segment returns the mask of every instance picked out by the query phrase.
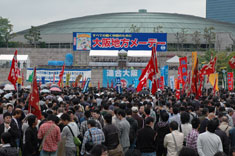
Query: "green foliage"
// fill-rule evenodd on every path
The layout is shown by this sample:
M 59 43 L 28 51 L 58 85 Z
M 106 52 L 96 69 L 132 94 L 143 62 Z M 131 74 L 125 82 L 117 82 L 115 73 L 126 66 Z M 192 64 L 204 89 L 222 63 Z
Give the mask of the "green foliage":
M 28 33 L 24 35 L 25 38 L 29 43 L 30 44 L 34 45 L 35 49 L 36 47 L 36 46 L 39 42 L 40 38 L 41 40 L 40 31 L 37 27 L 31 26 L 31 29 L 29 29 Z
M 194 42 L 196 50 L 198 50 L 200 46 L 200 38 L 201 32 L 197 31 L 195 31 L 192 35 L 192 41 Z
M 10 40 L 16 36 L 14 35 L 16 34 L 12 33 L 13 29 L 13 25 L 9 23 L 11 22 L 6 18 L 4 18 L 0 17 L 0 42 L 3 42 L 6 47 L 8 47 L 9 40 Z
M 216 33 L 214 32 L 215 28 L 213 27 L 211 27 L 207 28 L 207 26 L 204 30 L 204 35 L 203 33 L 204 39 L 205 39 L 207 44 L 209 47 L 206 47 L 210 49 L 212 46 L 212 45 L 215 41 L 215 39 Z
M 158 33 L 163 33 L 162 28 L 164 27 L 160 25 L 157 26 L 153 28 L 153 32 Z
M 137 25 L 132 24 L 129 29 L 130 32 L 135 33 L 139 33 L 140 31 L 140 27 L 135 26 Z

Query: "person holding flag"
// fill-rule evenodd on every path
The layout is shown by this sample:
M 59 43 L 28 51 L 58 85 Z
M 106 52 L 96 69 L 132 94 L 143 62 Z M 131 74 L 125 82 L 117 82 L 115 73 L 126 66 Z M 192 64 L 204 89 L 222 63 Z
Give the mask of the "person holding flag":
M 15 90 L 17 90 L 16 85 L 18 77 L 18 68 L 17 64 L 18 66 L 17 57 L 17 49 L 14 54 L 14 57 L 13 57 L 11 66 L 10 71 L 8 76 L 8 80 L 14 85 Z
M 29 103 L 28 108 L 28 112 L 34 114 L 36 116 L 37 116 L 38 119 L 41 119 L 41 111 L 39 103 L 39 92 L 37 84 L 36 70 L 36 66 L 34 69 L 34 72 L 32 73 L 34 73 L 32 85 L 31 92 L 29 96 L 28 103 Z

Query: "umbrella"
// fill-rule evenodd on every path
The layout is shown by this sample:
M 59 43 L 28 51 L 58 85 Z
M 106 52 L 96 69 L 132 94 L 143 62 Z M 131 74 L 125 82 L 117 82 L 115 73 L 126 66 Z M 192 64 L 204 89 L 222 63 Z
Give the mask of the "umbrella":
M 4 97 L 4 98 L 9 99 L 11 96 L 12 98 L 12 93 L 7 93 L 9 94 L 5 94 Z
M 51 87 L 51 88 L 55 87 L 59 88 L 60 87 L 56 84 L 52 84 Z
M 39 87 L 42 88 L 46 88 L 48 86 L 45 84 L 43 84 Z
M 150 92 L 146 90 L 143 90 L 138 93 L 141 95 L 145 94 L 143 95 L 149 95 L 150 93 Z
M 41 93 L 50 93 L 51 91 L 47 89 L 44 89 L 39 92 Z
M 54 87 L 50 89 L 50 91 L 59 92 L 61 92 L 61 89 L 57 88 L 58 87 Z
M 7 84 L 5 85 L 3 90 L 15 90 L 14 86 L 10 84 Z
M 1 88 L 0 90 L 0 94 L 4 93 L 4 92 Z
M 3 89 L 5 87 L 6 83 L 2 83 L 1 85 L 0 83 L 0 88 Z

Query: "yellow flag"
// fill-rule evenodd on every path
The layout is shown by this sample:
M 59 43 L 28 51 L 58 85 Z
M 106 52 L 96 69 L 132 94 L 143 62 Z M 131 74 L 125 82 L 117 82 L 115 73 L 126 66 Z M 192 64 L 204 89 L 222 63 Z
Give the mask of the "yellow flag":
M 69 86 L 70 74 L 71 73 L 67 73 L 66 76 L 66 86 Z
M 195 68 L 196 68 L 197 62 L 197 52 L 192 52 L 192 76 Z
M 89 88 L 93 87 L 92 86 L 91 80 L 89 83 Z
M 215 81 L 217 78 L 216 84 L 215 88 L 216 86 L 216 91 L 219 91 L 218 82 L 218 73 L 212 73 L 214 74 L 210 74 L 209 79 L 210 84 L 214 87 Z
M 22 85 L 22 77 L 20 76 L 18 76 L 17 83 Z

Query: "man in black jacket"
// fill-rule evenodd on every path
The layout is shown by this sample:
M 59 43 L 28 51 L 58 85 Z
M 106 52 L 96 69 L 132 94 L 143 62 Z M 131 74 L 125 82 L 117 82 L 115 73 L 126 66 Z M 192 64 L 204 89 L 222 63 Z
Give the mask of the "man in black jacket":
M 115 125 L 112 124 L 112 115 L 108 113 L 104 115 L 104 120 L 106 124 L 105 125 L 103 129 L 102 128 L 105 138 L 105 140 L 104 144 L 107 148 L 108 150 L 109 156 L 123 156 L 123 153 L 122 148 L 119 142 L 119 137 L 120 133 L 118 129 Z
M 151 117 L 149 117 L 145 119 L 145 124 L 147 125 L 143 128 L 137 131 L 137 140 L 136 145 L 138 150 L 139 149 L 142 155 L 155 156 L 156 156 L 156 140 L 155 142 L 156 135 L 155 131 L 153 129 L 154 123 L 154 119 Z

